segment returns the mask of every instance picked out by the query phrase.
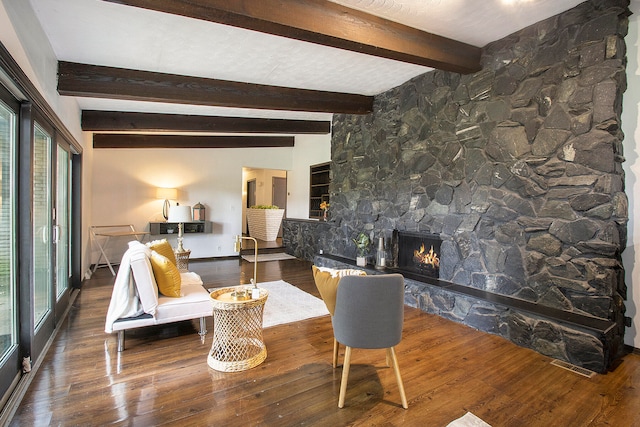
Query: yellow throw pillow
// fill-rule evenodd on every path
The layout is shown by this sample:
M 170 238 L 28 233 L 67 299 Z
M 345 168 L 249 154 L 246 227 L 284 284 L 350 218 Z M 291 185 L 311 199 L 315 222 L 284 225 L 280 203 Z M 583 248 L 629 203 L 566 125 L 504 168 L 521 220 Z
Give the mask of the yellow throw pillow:
M 176 265 L 164 256 L 153 250 L 150 257 L 152 268 L 158 287 L 159 292 L 164 295 L 170 297 L 181 297 L 181 277 Z
M 165 257 L 171 261 L 175 265 L 177 265 L 176 259 L 175 257 L 174 250 L 166 239 L 157 240 L 153 241 L 147 243 L 147 245 L 150 249 L 155 251 L 159 254 Z
M 312 264 L 312 269 L 315 283 L 326 306 L 331 315 L 334 316 L 338 284 L 342 276 L 351 275 L 366 275 L 365 271 L 353 269 L 341 269 L 341 270 L 318 267 Z

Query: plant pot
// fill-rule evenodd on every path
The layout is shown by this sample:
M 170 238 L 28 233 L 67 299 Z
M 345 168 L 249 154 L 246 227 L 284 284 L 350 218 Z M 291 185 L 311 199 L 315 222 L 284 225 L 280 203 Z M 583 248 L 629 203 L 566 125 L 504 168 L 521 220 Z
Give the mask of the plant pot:
M 356 259 L 356 265 L 360 267 L 366 267 L 367 263 L 367 258 L 363 256 L 357 256 Z
M 265 241 L 275 241 L 277 237 L 284 214 L 284 209 L 257 209 L 249 208 L 247 211 L 247 218 L 249 235 L 257 239 Z

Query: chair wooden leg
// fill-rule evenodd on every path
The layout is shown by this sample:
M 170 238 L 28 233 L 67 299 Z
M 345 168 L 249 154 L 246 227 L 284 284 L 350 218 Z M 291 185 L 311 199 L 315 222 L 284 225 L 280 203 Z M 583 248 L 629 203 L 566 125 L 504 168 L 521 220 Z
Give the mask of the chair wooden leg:
M 347 385 L 350 365 L 351 351 L 351 347 L 346 346 L 345 354 L 343 364 L 343 369 L 340 390 L 338 406 L 339 408 L 343 408 L 345 399 Z
M 403 408 L 408 410 L 408 405 L 405 393 L 401 376 L 397 359 L 395 352 L 394 347 L 387 348 L 387 357 L 391 359 L 393 366 L 400 393 Z
M 333 359 L 332 361 L 334 370 L 337 366 L 339 349 L 339 344 L 335 338 L 334 336 L 333 343 Z

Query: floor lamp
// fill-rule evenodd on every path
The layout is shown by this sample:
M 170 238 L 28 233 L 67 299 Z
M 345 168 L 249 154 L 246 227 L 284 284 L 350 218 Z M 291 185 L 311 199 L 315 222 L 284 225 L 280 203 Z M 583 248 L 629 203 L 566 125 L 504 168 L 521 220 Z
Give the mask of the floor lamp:
M 254 243 L 254 274 L 251 280 L 254 289 L 257 289 L 257 272 L 258 244 L 256 239 L 252 237 L 248 237 L 237 235 L 235 237 L 234 251 L 239 253 L 242 249 L 242 240 L 252 240 Z

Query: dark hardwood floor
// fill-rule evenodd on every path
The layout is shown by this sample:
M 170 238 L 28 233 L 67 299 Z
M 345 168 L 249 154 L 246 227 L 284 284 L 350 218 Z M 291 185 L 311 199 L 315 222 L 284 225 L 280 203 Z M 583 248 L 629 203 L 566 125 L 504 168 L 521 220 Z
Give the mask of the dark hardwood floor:
M 307 425 L 332 426 L 443 426 L 470 411 L 493 426 L 640 426 L 640 354 L 626 355 L 612 372 L 587 378 L 550 364 L 551 359 L 492 335 L 407 307 L 402 341 L 396 348 L 410 408 L 402 409 L 393 371 L 385 366 L 384 350 L 354 350 L 345 409 L 337 409 L 341 370 L 331 367 L 332 331 L 329 316 L 268 328 L 264 332 L 268 355 L 264 363 L 246 372 L 222 373 L 207 367 L 207 354 L 212 341 L 212 320 L 204 343 L 197 337 L 197 321 L 158 327 L 151 327 L 127 334 L 127 350 L 117 353 L 115 337 L 104 333 L 104 321 L 114 279 L 106 269 L 100 269 L 84 286 L 37 373 L 10 425 L 17 426 L 79 426 L 108 425 L 139 426 L 166 425 L 195 426 L 284 426 Z M 254 271 L 252 264 L 234 259 L 190 262 L 190 270 L 200 273 L 207 287 L 247 284 Z M 258 281 L 284 280 L 318 296 L 311 274 L 311 264 L 300 259 L 258 263 Z

